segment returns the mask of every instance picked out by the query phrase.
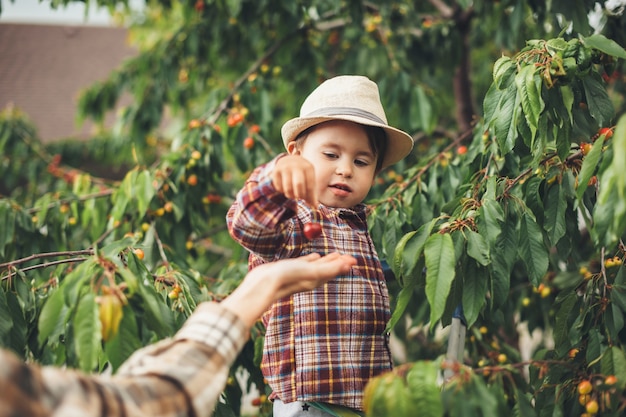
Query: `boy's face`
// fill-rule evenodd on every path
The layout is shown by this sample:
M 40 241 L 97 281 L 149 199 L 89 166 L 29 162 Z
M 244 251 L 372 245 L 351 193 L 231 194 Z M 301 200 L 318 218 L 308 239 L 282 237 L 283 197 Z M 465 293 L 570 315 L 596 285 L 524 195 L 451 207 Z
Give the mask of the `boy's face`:
M 319 201 L 326 206 L 340 208 L 350 208 L 362 202 L 366 197 L 373 183 L 376 172 L 376 158 L 370 146 L 368 137 L 363 127 L 355 123 L 344 121 L 330 121 L 322 124 L 309 133 L 302 147 L 297 149 L 294 142 L 290 142 L 289 152 L 293 154 L 299 154 L 313 164 L 315 168 L 315 174 L 318 197 Z

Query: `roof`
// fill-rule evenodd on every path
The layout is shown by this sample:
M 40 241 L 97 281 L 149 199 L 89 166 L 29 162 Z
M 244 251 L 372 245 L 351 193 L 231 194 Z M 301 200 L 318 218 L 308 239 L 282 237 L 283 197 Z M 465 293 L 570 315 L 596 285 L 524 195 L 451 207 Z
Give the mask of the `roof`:
M 93 125 L 87 122 L 80 128 L 76 122 L 78 93 L 98 81 L 103 80 L 126 59 L 137 55 L 138 51 L 127 43 L 127 29 L 111 27 L 0 23 L 0 110 L 12 105 L 23 111 L 33 122 L 37 128 L 40 139 L 45 142 L 71 137 L 87 138 Z M 113 111 L 106 124 L 111 125 L 113 118 Z

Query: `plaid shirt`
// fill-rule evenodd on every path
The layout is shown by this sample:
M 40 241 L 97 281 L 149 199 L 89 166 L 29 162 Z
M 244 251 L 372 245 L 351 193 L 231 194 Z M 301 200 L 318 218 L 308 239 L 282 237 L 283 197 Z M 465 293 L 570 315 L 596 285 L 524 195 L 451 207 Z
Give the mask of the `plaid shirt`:
M 323 254 L 337 252 L 353 255 L 358 262 L 348 275 L 340 276 L 323 286 L 311 291 L 300 293 L 276 302 L 262 318 L 266 328 L 265 342 L 261 368 L 273 392 L 270 398 L 277 398 L 286 403 L 294 401 L 319 401 L 362 410 L 362 392 L 369 378 L 391 369 L 392 364 L 385 327 L 390 317 L 389 298 L 382 268 L 367 228 L 365 206 L 361 205 L 352 209 L 334 209 L 320 205 L 314 219 L 311 210 L 301 202 L 287 199 L 275 189 L 269 176 L 279 156 L 265 165 L 258 167 L 247 181 L 226 216 L 231 236 L 251 252 L 249 263 L 250 270 L 261 263 L 318 252 Z M 322 224 L 322 234 L 311 242 L 303 236 L 303 226 L 313 220 Z
M 135 352 L 113 376 L 97 375 L 88 375 L 71 370 L 25 364 L 14 355 L 4 350 L 0 350 L 0 417 L 24 416 L 35 417 L 45 416 L 64 417 L 115 416 L 178 417 L 186 416 L 207 417 L 212 415 L 216 402 L 226 383 L 230 367 L 248 337 L 248 330 L 235 314 L 221 308 L 218 304 L 207 302 L 199 305 L 173 339 L 166 339 Z

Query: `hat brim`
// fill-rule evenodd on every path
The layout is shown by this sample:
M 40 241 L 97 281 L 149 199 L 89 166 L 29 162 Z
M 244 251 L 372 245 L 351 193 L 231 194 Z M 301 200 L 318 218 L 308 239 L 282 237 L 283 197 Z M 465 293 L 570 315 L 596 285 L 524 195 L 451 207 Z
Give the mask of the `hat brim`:
M 380 127 L 386 132 L 388 142 L 385 157 L 380 168 L 383 169 L 398 162 L 404 158 L 412 151 L 414 144 L 412 137 L 405 132 L 387 125 L 364 118 L 356 116 L 344 115 L 332 115 L 334 116 L 314 117 L 299 117 L 288 120 L 282 127 L 281 132 L 284 145 L 287 149 L 289 142 L 294 140 L 301 133 L 308 128 L 327 121 L 338 120 L 342 120 L 349 121 L 364 125 Z

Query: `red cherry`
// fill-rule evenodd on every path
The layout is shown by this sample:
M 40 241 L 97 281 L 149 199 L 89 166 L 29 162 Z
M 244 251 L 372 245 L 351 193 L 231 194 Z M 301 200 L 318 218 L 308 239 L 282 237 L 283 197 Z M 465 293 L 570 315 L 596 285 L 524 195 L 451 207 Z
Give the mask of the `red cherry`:
M 245 138 L 243 142 L 243 145 L 245 149 L 251 149 L 254 147 L 255 143 L 254 138 L 249 136 Z
M 304 233 L 305 237 L 309 240 L 313 240 L 314 239 L 320 235 L 322 231 L 322 226 L 318 223 L 308 223 L 304 225 Z
M 612 129 L 607 127 L 600 128 L 598 133 L 601 135 L 605 135 L 606 139 L 610 139 L 613 135 L 613 131 Z

